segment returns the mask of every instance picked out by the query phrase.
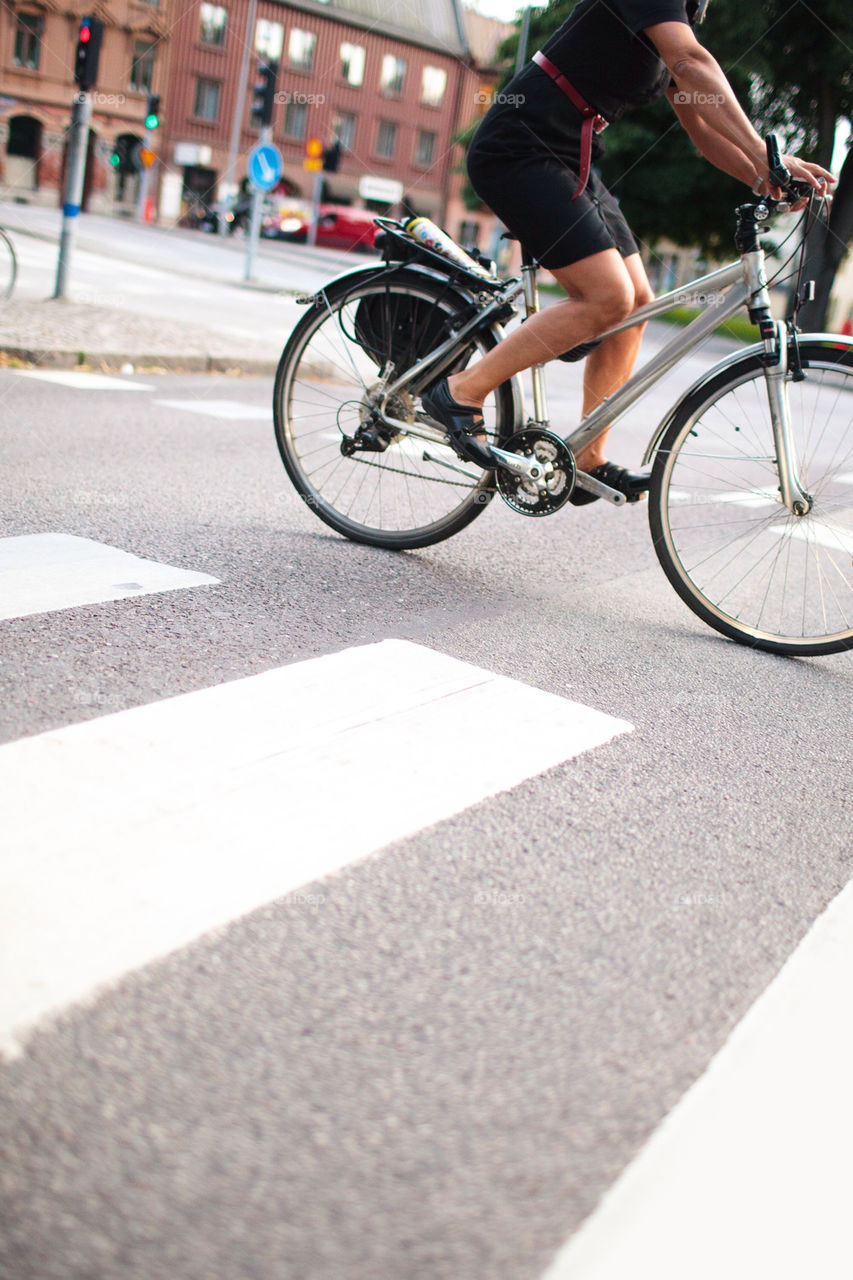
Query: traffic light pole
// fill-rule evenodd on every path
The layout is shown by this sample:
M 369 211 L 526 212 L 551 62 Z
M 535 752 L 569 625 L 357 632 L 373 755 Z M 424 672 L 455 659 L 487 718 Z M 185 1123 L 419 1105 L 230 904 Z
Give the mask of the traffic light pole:
M 63 217 L 60 237 L 54 298 L 59 299 L 66 297 L 67 284 L 73 238 L 83 194 L 89 131 L 92 113 L 92 99 L 89 92 L 79 91 L 74 95 L 66 159 L 66 172 L 63 205 Z
M 150 168 L 140 158 L 139 162 L 142 166 L 139 176 L 139 181 L 136 216 L 139 222 L 145 222 L 145 211 L 150 179 Z M 152 130 L 145 128 L 141 150 L 150 150 L 152 141 Z
M 261 211 L 264 193 L 258 189 L 253 188 L 244 278 L 247 282 L 253 279 L 254 262 L 259 236 L 260 229 Z M 259 145 L 271 143 L 272 133 L 271 125 L 265 125 L 260 129 Z

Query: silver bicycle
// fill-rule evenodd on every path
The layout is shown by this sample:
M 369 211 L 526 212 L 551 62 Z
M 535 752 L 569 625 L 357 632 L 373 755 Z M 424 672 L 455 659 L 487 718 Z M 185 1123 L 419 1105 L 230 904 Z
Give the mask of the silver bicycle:
M 310 308 L 291 334 L 281 358 L 273 392 L 276 439 L 285 467 L 300 496 L 325 523 L 355 541 L 392 549 L 420 548 L 454 535 L 480 514 L 496 492 L 517 512 L 536 517 L 561 510 L 576 485 L 618 506 L 626 497 L 576 468 L 573 455 L 632 407 L 659 379 L 743 306 L 758 328 L 759 341 L 726 357 L 695 383 L 661 420 L 645 451 L 644 464 L 652 467 L 648 510 L 654 547 L 669 581 L 687 605 L 707 624 L 734 640 L 773 652 L 804 656 L 839 652 L 853 646 L 853 342 L 835 334 L 800 334 L 794 320 L 773 320 L 759 235 L 772 214 L 788 208 L 765 197 L 737 209 L 738 260 L 646 305 L 609 332 L 617 333 L 691 301 L 701 308 L 697 317 L 564 439 L 550 430 L 542 366 L 532 370 L 533 416 L 527 419 L 519 377 L 500 386 L 487 400 L 483 417 L 496 468 L 486 471 L 458 458 L 443 431 L 420 407 L 420 392 L 496 344 L 521 298 L 528 316 L 538 310 L 537 264 L 525 260 L 519 279 L 502 280 L 462 268 L 414 241 L 400 223 L 382 218 L 384 263 L 341 276 L 303 302 Z M 802 192 L 779 170 L 773 176 L 791 200 Z
M 15 285 L 17 274 L 17 258 L 12 241 L 5 229 L 0 226 L 0 299 L 7 299 L 11 297 Z

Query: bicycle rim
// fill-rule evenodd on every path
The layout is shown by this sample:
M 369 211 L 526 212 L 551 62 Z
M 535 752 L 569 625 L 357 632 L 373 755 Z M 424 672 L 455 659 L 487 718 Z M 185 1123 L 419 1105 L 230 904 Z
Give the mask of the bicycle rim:
M 12 243 L 7 234 L 0 229 L 0 299 L 7 299 L 11 296 L 15 286 L 17 271 L 17 260 Z
M 656 458 L 650 496 L 650 519 L 654 544 L 664 570 L 681 597 L 706 623 L 734 640 L 770 651 L 803 656 L 839 652 L 853 645 L 853 354 L 803 347 L 804 380 L 787 382 L 796 453 L 804 486 L 814 500 L 810 513 L 797 518 L 781 504 L 766 386 L 759 357 L 751 357 L 697 393 L 701 403 L 687 402 L 663 439 Z
M 374 545 L 399 549 L 429 545 L 452 535 L 481 513 L 494 492 L 493 473 L 461 461 L 448 446 L 397 433 L 382 452 L 358 451 L 347 457 L 341 451 L 342 440 L 355 436 L 390 357 L 400 373 L 424 353 L 417 337 L 436 321 L 437 308 L 450 317 L 466 303 L 441 285 L 412 275 L 384 280 L 373 279 L 341 291 L 327 291 L 325 300 L 301 321 L 285 349 L 276 380 L 274 408 L 277 441 L 286 468 L 298 492 L 319 518 L 349 538 Z M 511 429 L 511 391 L 501 387 L 484 404 L 486 430 L 491 439 L 504 438 Z M 360 305 L 365 298 L 372 300 L 374 321 L 395 337 L 385 353 L 367 340 Z M 414 424 L 421 410 L 418 397 L 404 392 L 390 406 L 394 418 Z M 497 339 L 484 332 L 455 367 L 461 367 L 476 350 L 488 350 Z

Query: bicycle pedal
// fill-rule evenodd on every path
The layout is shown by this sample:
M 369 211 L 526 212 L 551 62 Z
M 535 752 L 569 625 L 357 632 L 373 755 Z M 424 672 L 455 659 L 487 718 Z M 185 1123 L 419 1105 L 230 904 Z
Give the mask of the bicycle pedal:
M 621 492 L 607 485 L 585 472 L 578 470 L 576 473 L 575 486 L 598 497 L 606 500 L 615 505 L 623 505 L 630 501 L 635 502 L 646 494 L 638 494 L 629 498 Z

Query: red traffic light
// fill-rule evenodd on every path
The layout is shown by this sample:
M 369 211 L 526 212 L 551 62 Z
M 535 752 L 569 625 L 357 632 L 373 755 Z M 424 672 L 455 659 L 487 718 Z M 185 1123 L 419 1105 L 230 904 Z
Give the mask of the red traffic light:
M 85 44 L 90 40 L 91 34 L 91 29 L 86 21 L 81 27 L 79 35 L 79 42 Z

